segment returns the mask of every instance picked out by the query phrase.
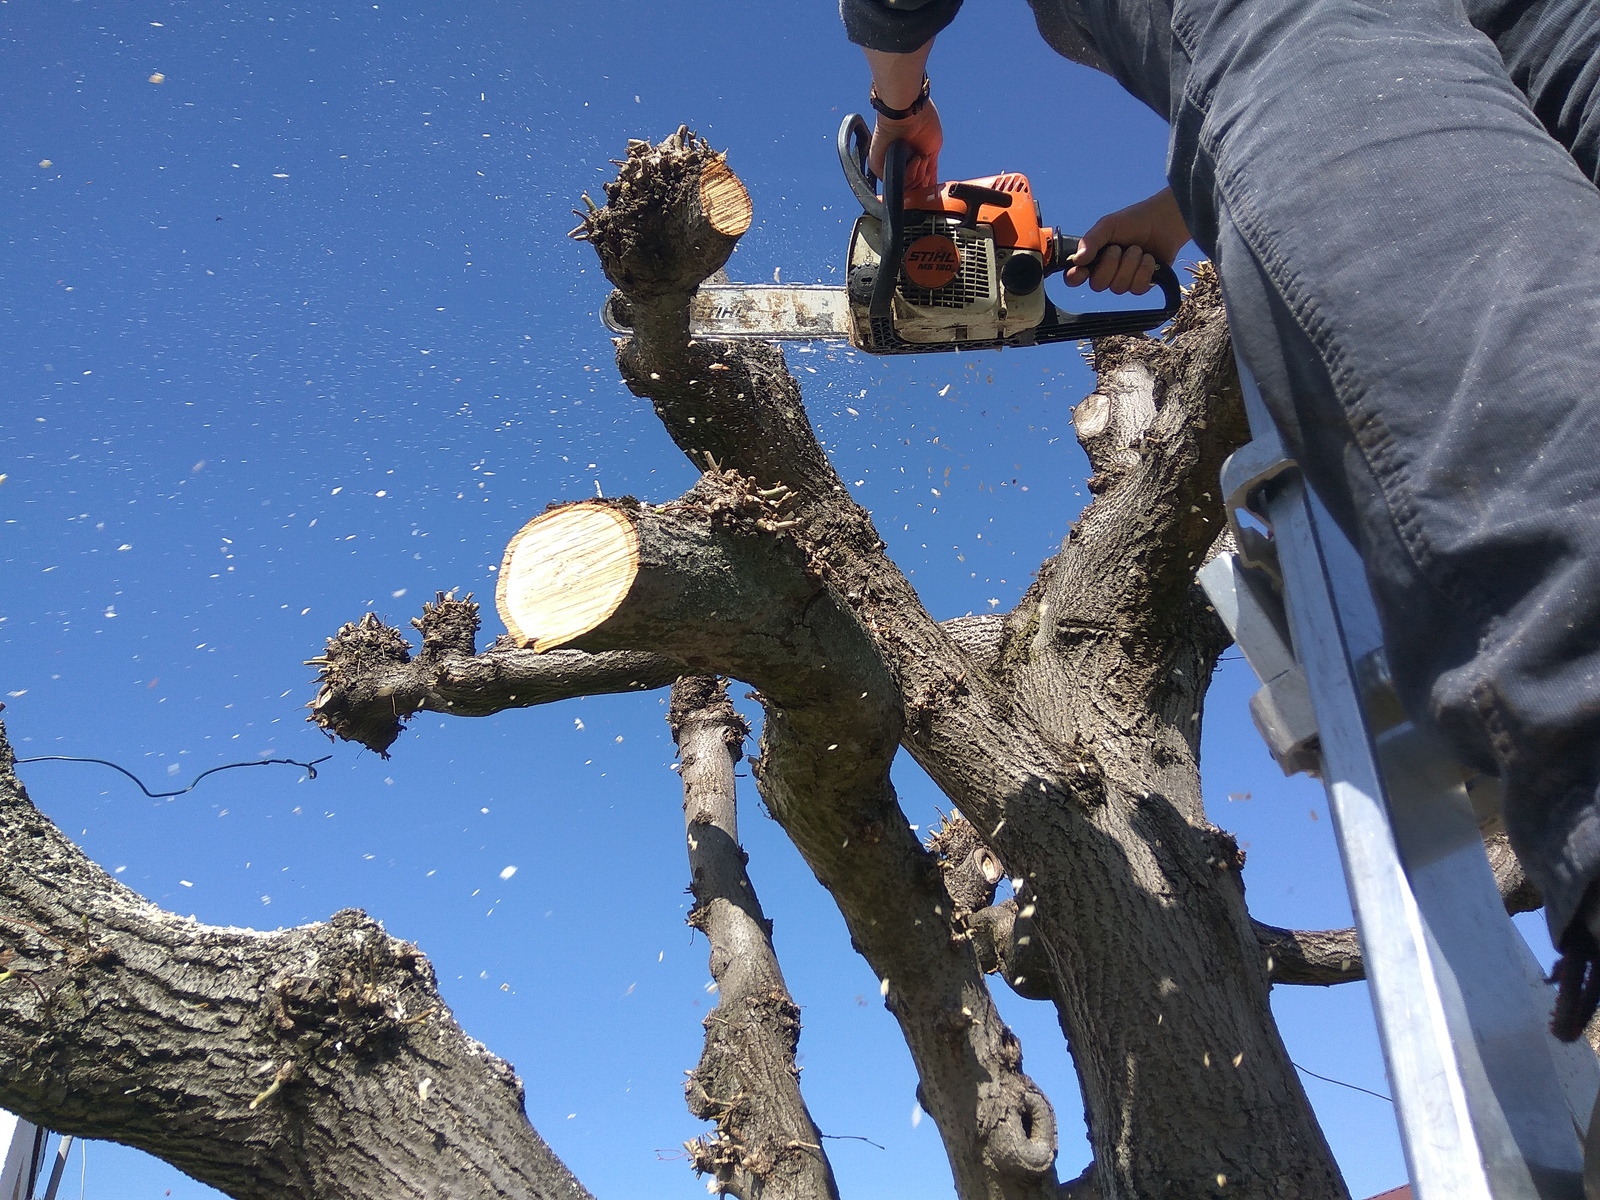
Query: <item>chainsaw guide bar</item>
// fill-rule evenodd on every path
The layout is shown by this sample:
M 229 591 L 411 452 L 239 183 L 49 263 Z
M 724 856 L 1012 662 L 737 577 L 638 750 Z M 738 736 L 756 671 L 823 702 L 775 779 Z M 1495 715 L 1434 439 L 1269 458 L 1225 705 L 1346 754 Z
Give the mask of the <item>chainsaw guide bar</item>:
M 819 285 L 735 284 L 702 284 L 690 303 L 690 330 L 696 338 L 751 338 L 771 340 L 847 340 L 850 336 L 850 320 L 845 288 Z M 602 319 L 607 328 L 622 335 L 632 333 L 626 301 L 619 292 L 612 292 L 602 310 Z

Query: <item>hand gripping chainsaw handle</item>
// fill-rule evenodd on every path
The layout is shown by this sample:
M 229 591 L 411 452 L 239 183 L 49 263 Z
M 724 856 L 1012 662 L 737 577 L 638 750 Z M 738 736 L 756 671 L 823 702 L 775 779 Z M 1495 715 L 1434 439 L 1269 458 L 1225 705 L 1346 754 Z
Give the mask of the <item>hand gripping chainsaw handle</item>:
M 869 165 L 871 132 L 861 114 L 852 114 L 844 119 L 838 133 L 837 151 L 847 182 L 865 212 L 881 221 L 883 253 L 868 311 L 873 318 L 889 319 L 892 315 L 892 298 L 899 278 L 904 247 L 904 172 L 911 148 L 903 141 L 895 140 L 886 147 L 882 197 L 877 196 L 877 180 Z M 1051 302 L 1044 320 L 1033 332 L 1033 341 L 1041 343 L 1147 331 L 1167 322 L 1177 311 L 1182 299 L 1181 286 L 1172 267 L 1159 263 L 1152 281 L 1162 289 L 1163 308 L 1077 314 L 1059 310 Z M 1057 234 L 1057 244 L 1061 249 L 1049 270 L 1065 270 L 1068 246 L 1075 248 L 1078 239 Z

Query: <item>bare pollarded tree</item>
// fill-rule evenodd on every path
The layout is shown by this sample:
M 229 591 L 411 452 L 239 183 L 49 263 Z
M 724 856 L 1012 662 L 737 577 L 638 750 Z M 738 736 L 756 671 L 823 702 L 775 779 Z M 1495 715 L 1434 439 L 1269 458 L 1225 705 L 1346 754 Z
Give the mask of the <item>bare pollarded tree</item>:
M 926 611 L 822 451 L 781 354 L 769 345 L 690 340 L 688 299 L 723 264 L 750 221 L 749 197 L 722 159 L 684 129 L 658 146 L 634 142 L 602 209 L 590 205 L 579 228 L 627 303 L 635 333 L 617 348 L 620 372 L 704 475 L 686 494 L 658 505 L 629 499 L 555 506 L 517 536 L 518 569 L 500 577 L 515 635 L 477 652 L 478 606 L 443 593 L 416 618 L 420 648 L 369 613 L 328 640 L 312 717 L 335 735 L 385 753 L 416 711 L 476 717 L 583 695 L 673 687 L 670 720 L 680 753 L 695 927 L 707 933 L 721 997 L 685 1091 L 691 1112 L 713 1126 L 690 1146 L 692 1165 L 740 1200 L 837 1196 L 821 1136 L 801 1099 L 794 1055 L 800 1027 L 738 839 L 732 772 L 748 734 L 717 677 L 753 684 L 765 710 L 754 774 L 766 805 L 836 902 L 904 1035 L 962 1200 L 1217 1196 L 1345 1197 L 1345 1189 L 1271 1018 L 1272 983 L 1330 984 L 1362 975 L 1352 931 L 1302 933 L 1256 924 L 1246 910 L 1239 847 L 1204 816 L 1197 761 L 1204 691 L 1227 636 L 1193 581 L 1224 536 L 1216 472 L 1246 432 L 1218 290 L 1205 267 L 1163 337 L 1105 339 L 1094 347 L 1097 388 L 1073 412 L 1094 499 L 1011 613 L 938 623 Z M 0 743 L 0 1104 L 57 1129 L 137 1144 L 236 1197 L 586 1196 L 525 1120 L 520 1079 L 453 1023 L 424 957 L 361 913 L 274 934 L 209 928 L 158 910 L 101 873 L 28 804 Z M 993 1003 L 987 977 L 1055 1008 L 1077 1070 L 1096 1159 L 1075 1181 L 1057 1179 L 1055 1115 Z M 888 768 L 904 746 L 960 812 L 921 844 L 899 809 Z M 1496 862 L 1510 906 L 1538 906 L 1503 845 Z M 1016 897 L 995 905 L 996 882 L 1021 880 Z

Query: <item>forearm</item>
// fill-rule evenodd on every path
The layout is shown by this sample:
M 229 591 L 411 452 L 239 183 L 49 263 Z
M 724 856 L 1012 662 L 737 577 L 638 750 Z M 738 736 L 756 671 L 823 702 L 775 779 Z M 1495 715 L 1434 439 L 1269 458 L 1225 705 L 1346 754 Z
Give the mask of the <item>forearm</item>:
M 931 40 L 907 53 L 888 52 L 863 47 L 877 95 L 888 106 L 898 109 L 908 108 L 920 95 L 928 58 L 933 44 Z

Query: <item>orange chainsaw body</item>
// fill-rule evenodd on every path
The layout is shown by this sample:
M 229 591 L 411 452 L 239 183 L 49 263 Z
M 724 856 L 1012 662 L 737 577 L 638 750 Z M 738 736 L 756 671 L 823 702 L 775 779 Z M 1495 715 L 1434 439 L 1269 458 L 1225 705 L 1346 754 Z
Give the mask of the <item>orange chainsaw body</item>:
M 1175 312 L 1182 293 L 1170 268 L 1162 267 L 1156 277 L 1166 303 L 1163 308 L 1079 314 L 1058 310 L 1043 287 L 1046 276 L 1064 269 L 1079 241 L 1045 225 L 1027 177 L 1014 171 L 947 183 L 930 190 L 908 190 L 902 184 L 908 148 L 899 142 L 889 144 L 881 197 L 867 162 L 871 134 L 860 115 L 852 115 L 841 125 L 837 147 L 845 175 L 863 210 L 853 227 L 847 256 L 846 285 L 850 342 L 863 350 L 883 354 L 1021 346 L 1146 330 L 1165 322 Z
M 1030 250 L 1040 254 L 1047 269 L 1054 264 L 1054 230 L 1043 226 L 1041 213 L 1027 178 L 1016 171 L 962 181 L 949 181 L 930 191 L 907 193 L 904 203 L 904 209 L 919 212 L 939 212 L 950 218 L 965 218 L 970 204 L 955 194 L 954 189 L 976 188 L 1012 196 L 1010 207 L 979 201 L 975 223 L 990 226 L 996 248 Z

